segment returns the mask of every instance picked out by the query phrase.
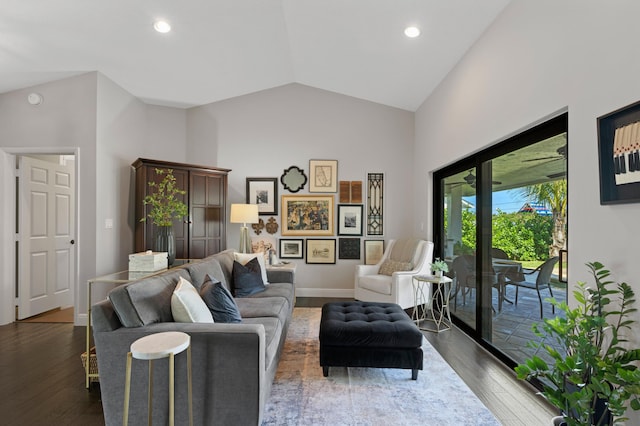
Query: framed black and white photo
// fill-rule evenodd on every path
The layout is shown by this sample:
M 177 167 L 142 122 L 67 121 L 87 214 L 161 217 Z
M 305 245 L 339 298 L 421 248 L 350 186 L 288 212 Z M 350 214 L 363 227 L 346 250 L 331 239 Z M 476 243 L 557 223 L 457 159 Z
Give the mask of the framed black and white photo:
M 336 239 L 306 239 L 306 264 L 336 264 Z
M 338 204 L 338 235 L 344 235 L 361 236 L 363 233 L 363 205 L 352 205 Z
M 338 160 L 309 160 L 309 192 L 316 193 L 329 193 L 327 192 L 335 193 L 338 189 L 337 174 Z
M 361 238 L 339 238 L 338 247 L 339 259 L 360 259 L 360 245 Z
M 279 239 L 279 255 L 280 259 L 303 259 L 303 255 L 304 239 Z
M 277 178 L 264 178 L 248 177 L 246 180 L 246 204 L 257 204 L 259 215 L 278 215 L 278 189 Z

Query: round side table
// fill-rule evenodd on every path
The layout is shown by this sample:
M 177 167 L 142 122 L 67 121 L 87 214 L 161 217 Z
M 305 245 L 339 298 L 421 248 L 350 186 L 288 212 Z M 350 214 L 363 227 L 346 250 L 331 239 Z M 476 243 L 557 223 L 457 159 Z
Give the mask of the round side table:
M 133 342 L 127 355 L 123 419 L 123 425 L 128 425 L 128 418 L 130 391 L 131 371 L 132 358 L 148 361 L 149 372 L 148 395 L 148 424 L 151 424 L 153 387 L 153 360 L 169 357 L 169 425 L 174 426 L 175 408 L 174 402 L 175 396 L 175 379 L 174 375 L 175 365 L 175 356 L 187 349 L 187 364 L 189 419 L 189 424 L 193 426 L 192 399 L 192 380 L 191 357 L 190 336 L 182 332 L 162 332 L 143 337 Z

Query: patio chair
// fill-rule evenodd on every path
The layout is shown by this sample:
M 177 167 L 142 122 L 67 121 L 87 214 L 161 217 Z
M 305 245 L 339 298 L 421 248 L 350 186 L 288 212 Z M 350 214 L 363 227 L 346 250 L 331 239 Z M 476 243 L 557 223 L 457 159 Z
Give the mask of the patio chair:
M 462 292 L 463 305 L 466 304 L 466 296 L 471 290 L 476 288 L 476 274 L 475 257 L 471 255 L 460 255 L 453 260 L 452 267 L 456 280 L 456 290 L 454 296 L 454 309 L 457 309 L 457 296 L 458 292 Z M 502 310 L 504 280 L 497 274 L 491 272 L 484 275 L 483 281 L 488 282 L 498 290 L 498 311 Z
M 491 257 L 495 259 L 509 259 L 508 255 L 501 249 L 493 247 L 491 250 Z
M 516 286 L 515 302 L 515 306 L 517 306 L 518 300 L 518 291 L 520 287 L 522 287 L 536 290 L 538 296 L 540 307 L 540 318 L 543 319 L 543 305 L 540 290 L 545 285 L 549 291 L 551 297 L 554 297 L 550 283 L 551 276 L 554 268 L 560 257 L 555 256 L 548 259 L 534 270 L 527 272 L 522 272 L 523 280 L 511 280 L 507 275 L 505 282 L 506 285 L 512 285 Z M 526 281 L 524 275 L 532 275 L 538 273 L 535 282 Z M 555 308 L 552 304 L 552 311 L 555 315 Z
M 518 267 L 518 270 L 508 270 L 504 273 L 504 277 L 509 279 L 513 281 L 525 281 L 525 277 L 523 276 L 521 272 Z M 509 256 L 507 255 L 505 251 L 499 248 L 493 247 L 491 250 L 491 255 L 492 259 L 499 259 L 510 260 Z M 508 299 L 507 301 L 511 303 Z

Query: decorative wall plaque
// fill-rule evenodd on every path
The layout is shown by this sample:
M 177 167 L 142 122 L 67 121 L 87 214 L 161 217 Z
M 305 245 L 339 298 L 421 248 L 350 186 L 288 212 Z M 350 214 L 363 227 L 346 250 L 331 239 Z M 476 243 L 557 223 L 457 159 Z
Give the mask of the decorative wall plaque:
M 275 218 L 274 217 L 270 217 L 267 222 L 265 226 L 266 230 L 269 234 L 275 234 L 278 230 L 279 226 Z
M 260 235 L 260 234 L 264 228 L 265 227 L 263 219 L 260 218 L 258 223 L 254 224 L 251 225 L 256 235 Z

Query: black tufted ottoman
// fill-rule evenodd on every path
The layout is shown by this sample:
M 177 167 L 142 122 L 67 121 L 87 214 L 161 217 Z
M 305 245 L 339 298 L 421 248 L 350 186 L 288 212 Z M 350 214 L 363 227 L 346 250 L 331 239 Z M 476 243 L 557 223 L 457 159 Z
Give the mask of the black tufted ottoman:
M 412 380 L 417 380 L 418 370 L 423 370 L 423 353 L 421 348 L 423 335 L 415 324 L 399 305 L 391 303 L 382 303 L 353 301 L 347 302 L 328 303 L 323 306 L 319 333 L 320 349 L 320 364 L 323 369 L 323 375 L 327 378 L 329 366 L 391 368 L 412 369 Z

